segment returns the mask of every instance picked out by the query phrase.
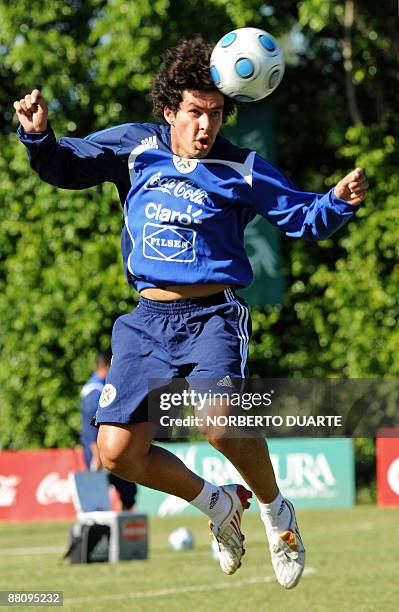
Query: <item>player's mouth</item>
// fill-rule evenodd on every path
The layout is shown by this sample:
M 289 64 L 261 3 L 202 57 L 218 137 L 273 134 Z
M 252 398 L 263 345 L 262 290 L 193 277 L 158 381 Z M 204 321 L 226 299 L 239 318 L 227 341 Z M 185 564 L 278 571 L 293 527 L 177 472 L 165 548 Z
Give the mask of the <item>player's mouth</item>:
M 210 145 L 210 140 L 209 136 L 204 136 L 196 139 L 196 142 L 199 149 L 203 151 L 207 151 L 209 149 Z

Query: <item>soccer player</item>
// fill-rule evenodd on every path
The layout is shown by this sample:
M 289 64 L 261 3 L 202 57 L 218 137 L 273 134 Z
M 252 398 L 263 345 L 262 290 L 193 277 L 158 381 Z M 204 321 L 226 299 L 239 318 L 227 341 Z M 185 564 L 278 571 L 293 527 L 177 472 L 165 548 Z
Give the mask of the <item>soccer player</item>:
M 85 462 L 88 470 L 97 471 L 103 469 L 97 444 L 98 428 L 92 425 L 92 421 L 95 416 L 103 388 L 105 384 L 105 380 L 110 368 L 111 358 L 107 352 L 99 352 L 96 357 L 96 368 L 81 390 L 81 441 L 83 448 Z M 108 477 L 109 483 L 115 487 L 118 492 L 122 506 L 122 510 L 130 510 L 135 502 L 137 487 L 134 482 L 129 482 L 109 472 Z
M 60 188 L 83 189 L 109 180 L 116 185 L 124 212 L 121 243 L 126 279 L 141 294 L 137 310 L 119 318 L 114 325 L 112 341 L 113 360 L 97 410 L 98 440 L 102 465 L 119 476 L 185 499 L 209 517 L 212 534 L 218 543 L 221 569 L 232 575 L 241 564 L 244 537 L 240 528 L 243 510 L 249 506 L 250 491 L 240 485 L 213 486 L 188 469 L 175 455 L 152 443 L 157 429 L 145 413 L 149 379 L 187 378 L 192 386 L 200 379 L 228 381 L 247 377 L 246 364 L 251 325 L 247 304 L 234 291 L 251 283 L 253 274 L 243 245 L 244 227 L 259 213 L 288 236 L 313 240 L 328 238 L 351 218 L 366 195 L 368 185 L 361 167 L 349 173 L 324 195 L 298 191 L 282 173 L 253 151 L 236 147 L 219 134 L 222 124 L 233 108 L 233 102 L 217 90 L 210 76 L 209 61 L 212 46 L 198 38 L 183 42 L 166 53 L 164 67 L 153 81 L 152 96 L 155 115 L 163 121 L 162 125 L 128 123 L 93 133 L 84 139 L 62 138 L 58 143 L 48 121 L 47 104 L 37 88 L 14 104 L 20 124 L 18 136 L 27 149 L 31 165 L 43 180 Z M 236 437 L 209 434 L 208 441 L 232 462 L 257 497 L 277 580 L 286 589 L 297 585 L 305 564 L 305 552 L 298 528 L 292 503 L 284 499 L 277 485 L 266 444 L 261 437 Z

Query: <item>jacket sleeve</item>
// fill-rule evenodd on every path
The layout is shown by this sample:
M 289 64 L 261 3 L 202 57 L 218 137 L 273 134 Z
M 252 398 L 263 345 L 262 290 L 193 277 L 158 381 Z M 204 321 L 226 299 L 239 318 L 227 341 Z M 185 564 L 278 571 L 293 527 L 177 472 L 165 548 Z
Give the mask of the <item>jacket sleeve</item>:
M 121 139 L 125 130 L 120 126 L 98 132 L 83 139 L 64 137 L 58 143 L 50 124 L 44 133 L 26 133 L 21 125 L 18 129 L 18 138 L 26 146 L 30 164 L 43 180 L 55 186 L 68 189 L 84 189 L 108 181 L 121 185 L 128 175 L 127 162 L 121 155 Z
M 335 196 L 332 189 L 325 194 L 301 191 L 295 188 L 289 180 L 279 171 L 259 156 L 255 155 L 253 168 L 251 193 L 249 206 L 290 237 L 312 240 L 327 239 L 351 219 L 358 208 Z

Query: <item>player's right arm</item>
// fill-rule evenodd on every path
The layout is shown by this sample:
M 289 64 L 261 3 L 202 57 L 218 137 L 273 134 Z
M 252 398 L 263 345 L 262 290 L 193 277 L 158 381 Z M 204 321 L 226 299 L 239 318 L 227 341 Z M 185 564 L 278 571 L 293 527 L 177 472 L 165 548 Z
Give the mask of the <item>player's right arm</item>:
M 34 89 L 31 93 L 13 103 L 20 124 L 17 135 L 26 148 L 31 166 L 43 180 L 58 187 L 72 189 L 83 189 L 108 181 L 121 185 L 125 180 L 127 169 L 116 154 L 120 148 L 121 136 L 117 128 L 99 133 L 86 139 L 72 138 L 62 138 L 58 143 L 48 120 L 48 111 L 46 102 L 38 89 Z

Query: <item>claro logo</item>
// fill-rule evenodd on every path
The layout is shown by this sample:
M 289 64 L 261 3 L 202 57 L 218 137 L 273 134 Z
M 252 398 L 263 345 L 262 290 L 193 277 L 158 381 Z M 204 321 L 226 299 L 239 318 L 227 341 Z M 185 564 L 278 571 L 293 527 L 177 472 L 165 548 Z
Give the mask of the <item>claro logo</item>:
M 147 218 L 160 222 L 171 223 L 179 223 L 182 225 L 189 225 L 193 223 L 199 224 L 203 221 L 197 218 L 203 213 L 201 209 L 192 212 L 192 205 L 188 205 L 185 212 L 183 212 L 163 207 L 159 204 L 151 202 L 145 206 L 145 214 Z

